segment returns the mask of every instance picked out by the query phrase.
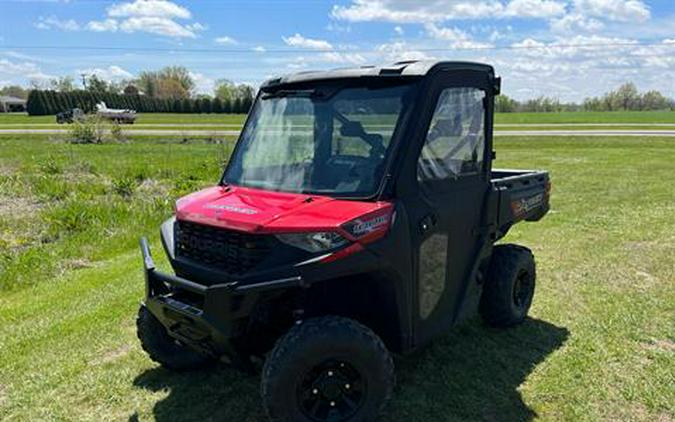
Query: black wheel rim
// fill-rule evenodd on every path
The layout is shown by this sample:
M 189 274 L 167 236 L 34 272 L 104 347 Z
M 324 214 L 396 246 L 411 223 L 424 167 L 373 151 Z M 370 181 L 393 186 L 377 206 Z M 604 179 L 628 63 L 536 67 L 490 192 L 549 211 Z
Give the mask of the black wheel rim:
M 515 306 L 521 310 L 527 307 L 531 299 L 532 293 L 532 288 L 533 284 L 528 272 L 523 270 L 518 275 L 514 283 L 513 292 L 513 301 Z
M 366 385 L 365 380 L 359 371 L 347 361 L 331 359 L 323 362 L 310 369 L 300 381 L 297 388 L 298 405 L 304 415 L 313 421 L 324 422 L 330 422 L 345 421 L 355 415 L 364 402 L 366 394 Z

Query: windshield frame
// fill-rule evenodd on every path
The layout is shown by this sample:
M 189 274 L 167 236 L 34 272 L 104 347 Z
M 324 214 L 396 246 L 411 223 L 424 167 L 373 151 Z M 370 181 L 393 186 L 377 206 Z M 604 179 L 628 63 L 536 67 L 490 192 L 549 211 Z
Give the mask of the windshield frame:
M 309 196 L 320 196 L 333 197 L 346 200 L 375 200 L 381 197 L 388 180 L 392 179 L 391 167 L 398 150 L 402 135 L 417 101 L 419 86 L 421 78 L 412 76 L 393 79 L 378 77 L 369 78 L 365 77 L 334 80 L 324 80 L 314 81 L 298 84 L 287 84 L 270 87 L 265 87 L 259 91 L 251 108 L 248 113 L 244 124 L 220 179 L 219 186 L 235 186 L 266 191 L 294 194 L 303 194 Z M 296 92 L 298 97 L 311 96 L 311 92 L 322 89 L 331 92 L 331 96 L 345 89 L 369 87 L 376 88 L 393 87 L 397 86 L 408 86 L 410 90 L 403 99 L 383 161 L 383 170 L 372 191 L 365 194 L 350 192 L 301 192 L 279 189 L 242 185 L 228 181 L 227 176 L 233 165 L 233 158 L 238 156 L 240 149 L 244 143 L 243 136 L 253 121 L 254 110 L 265 97 L 288 96 L 292 95 Z

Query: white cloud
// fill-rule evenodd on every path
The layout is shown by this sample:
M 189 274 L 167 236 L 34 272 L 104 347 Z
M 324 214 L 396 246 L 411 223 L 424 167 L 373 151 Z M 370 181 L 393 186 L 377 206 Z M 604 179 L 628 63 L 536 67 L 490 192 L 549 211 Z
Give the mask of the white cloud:
M 512 0 L 508 1 L 486 0 L 471 1 L 467 0 L 440 0 L 424 2 L 416 2 L 408 0 L 352 0 L 351 4 L 345 6 L 341 5 L 334 5 L 331 14 L 334 18 L 354 22 L 377 21 L 383 21 L 399 23 L 431 23 L 454 19 L 511 18 L 547 18 L 561 15 L 565 10 L 565 2 L 558 0 Z
M 647 5 L 642 0 L 574 0 L 574 9 L 579 13 L 586 16 L 592 16 L 616 21 L 627 22 L 631 21 L 640 22 L 644 22 L 650 18 L 650 11 Z
M 292 36 L 288 37 L 282 37 L 283 41 L 290 46 L 303 48 L 315 50 L 332 50 L 332 45 L 328 42 L 324 40 L 314 39 L 304 37 L 298 33 L 297 33 Z
M 397 35 L 402 36 L 404 33 L 404 31 L 402 27 L 400 26 L 395 26 L 394 29 L 394 31 Z
M 552 20 L 550 26 L 552 31 L 559 33 L 596 32 L 604 28 L 604 24 L 600 21 L 594 18 L 589 18 L 577 13 L 570 13 L 558 19 Z
M 256 52 L 265 52 L 267 51 L 265 47 L 261 46 L 257 46 L 252 49 L 252 50 Z
M 159 17 L 169 19 L 177 18 L 180 19 L 190 19 L 192 16 L 190 11 L 186 8 L 169 1 L 163 0 L 136 0 L 132 2 L 114 4 L 108 8 L 108 16 L 113 17 Z
M 166 0 L 136 0 L 132 2 L 117 3 L 107 8 L 107 17 L 102 20 L 92 20 L 86 25 L 86 29 L 96 32 L 111 32 L 122 31 L 128 33 L 143 32 L 175 38 L 196 38 L 198 32 L 206 30 L 207 26 L 197 22 L 184 24 L 177 21 L 179 19 L 191 19 L 193 14 L 186 8 Z
M 102 80 L 116 82 L 132 79 L 134 77 L 131 73 L 117 65 L 111 65 L 104 68 L 95 68 L 81 69 L 76 72 L 78 75 L 85 74 L 90 76 L 95 75 Z
M 546 0 L 513 0 L 505 6 L 504 15 L 508 17 L 529 18 L 545 18 L 562 15 L 565 11 L 565 4 L 558 1 Z
M 19 83 L 31 80 L 34 80 L 43 82 L 53 78 L 55 76 L 44 73 L 40 67 L 34 63 L 30 62 L 20 62 L 18 63 L 10 61 L 7 59 L 0 59 L 0 78 L 4 80 L 11 81 L 12 84 Z
M 80 29 L 80 26 L 74 19 L 62 20 L 54 16 L 44 17 L 40 16 L 37 23 L 34 25 L 39 29 L 46 30 L 53 29 L 57 29 L 67 31 L 76 31 Z
M 221 45 L 235 45 L 238 43 L 234 38 L 227 36 L 222 36 L 214 39 L 214 42 Z
M 85 26 L 88 30 L 96 32 L 116 32 L 118 29 L 118 22 L 114 19 L 106 19 L 101 21 L 91 21 Z
M 170 19 L 150 16 L 145 17 L 133 17 L 125 20 L 120 23 L 119 28 L 123 31 L 129 33 L 140 32 L 144 32 L 176 38 L 196 38 L 196 35 L 194 31 Z
M 189 74 L 192 78 L 195 83 L 195 93 L 200 94 L 207 94 L 209 95 L 213 94 L 215 87 L 215 80 L 201 73 L 195 72 L 190 72 Z
M 360 54 L 356 53 L 348 53 L 326 52 L 327 53 L 322 53 L 318 56 L 318 60 L 323 62 L 332 63 L 346 64 L 359 65 L 363 64 L 367 62 L 366 58 Z
M 460 49 L 467 49 L 476 48 L 476 49 L 492 47 L 492 44 L 474 41 L 467 33 L 457 28 L 439 27 L 435 24 L 431 23 L 424 26 L 428 35 L 435 39 L 450 42 L 450 47 Z
M 424 52 L 419 50 L 403 41 L 399 41 L 395 42 L 382 44 L 377 47 L 377 51 L 380 57 L 379 61 L 383 59 L 387 62 L 394 62 L 406 60 L 427 60 L 434 59 L 434 57 Z
M 194 22 L 194 23 L 186 25 L 186 28 L 196 32 L 204 31 L 208 29 L 208 25 L 205 25 L 198 22 Z

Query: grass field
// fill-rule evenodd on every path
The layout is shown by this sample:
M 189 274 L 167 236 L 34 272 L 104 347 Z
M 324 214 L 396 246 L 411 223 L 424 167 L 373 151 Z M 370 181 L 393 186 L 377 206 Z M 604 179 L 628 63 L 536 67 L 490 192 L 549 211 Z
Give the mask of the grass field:
M 530 319 L 520 327 L 504 331 L 489 330 L 476 320 L 448 334 L 415 356 L 397 359 L 398 386 L 383 421 L 511 420 L 675 421 L 675 187 L 672 176 L 675 143 L 669 138 L 576 138 L 506 138 L 497 140 L 498 167 L 550 169 L 553 185 L 552 212 L 541 222 L 516 226 L 506 240 L 531 246 L 538 260 L 538 288 Z M 143 354 L 135 337 L 134 316 L 144 291 L 136 240 L 144 234 L 152 237 L 157 259 L 162 259 L 157 235 L 160 222 L 171 214 L 173 201 L 182 194 L 216 182 L 232 143 L 181 142 L 177 139 L 134 138 L 127 144 L 71 145 L 43 136 L 2 136 L 0 144 L 0 420 L 206 420 L 261 421 L 257 377 L 244 376 L 223 365 L 210 371 L 176 374 L 160 369 Z
M 574 124 L 573 127 L 586 128 L 592 128 L 583 125 L 598 123 L 623 124 L 670 124 L 675 125 L 675 111 L 635 112 L 623 112 L 575 112 L 553 113 L 499 113 L 494 116 L 496 125 L 531 124 Z M 140 113 L 135 125 L 125 126 L 125 129 L 133 129 L 137 127 L 168 124 L 176 125 L 187 124 L 198 126 L 199 124 L 218 125 L 232 125 L 241 126 L 246 115 L 222 114 L 183 114 L 161 113 Z M 0 128 L 15 128 L 42 127 L 47 124 L 56 128 L 65 126 L 56 124 L 54 116 L 28 116 L 24 114 L 0 114 Z M 616 127 L 630 129 L 632 126 Z M 505 127 L 501 129 L 509 129 Z

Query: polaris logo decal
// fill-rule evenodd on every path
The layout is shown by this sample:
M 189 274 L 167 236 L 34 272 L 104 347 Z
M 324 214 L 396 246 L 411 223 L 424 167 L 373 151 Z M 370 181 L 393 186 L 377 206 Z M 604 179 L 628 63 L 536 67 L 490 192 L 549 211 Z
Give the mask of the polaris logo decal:
M 520 216 L 529 212 L 542 204 L 544 199 L 544 195 L 545 194 L 541 193 L 528 198 L 522 198 L 511 203 L 511 207 L 513 212 L 515 216 Z
M 240 207 L 229 205 L 217 205 L 209 204 L 203 208 L 212 209 L 226 211 L 234 212 L 236 213 L 249 215 L 253 215 L 259 213 L 256 210 L 248 208 Z
M 373 231 L 381 226 L 388 224 L 388 215 L 382 215 L 372 219 L 364 221 L 359 221 L 351 227 L 351 231 L 353 235 L 358 236 L 368 233 Z

